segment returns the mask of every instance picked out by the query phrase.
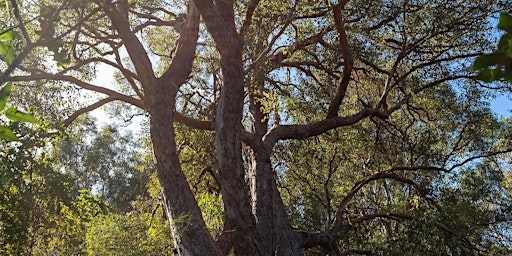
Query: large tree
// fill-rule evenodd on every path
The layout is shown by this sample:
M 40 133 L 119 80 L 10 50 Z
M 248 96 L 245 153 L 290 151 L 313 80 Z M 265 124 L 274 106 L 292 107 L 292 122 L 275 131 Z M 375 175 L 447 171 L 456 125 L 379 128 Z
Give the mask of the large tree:
M 490 20 L 492 14 L 510 7 L 509 1 L 280 1 L 240 1 L 218 0 L 164 1 L 95 0 L 91 1 L 12 1 L 23 39 L 19 42 L 30 48 L 12 75 L 3 79 L 31 86 L 73 86 L 105 96 L 96 102 L 73 113 L 62 124 L 67 126 L 80 115 L 114 101 L 126 103 L 148 114 L 155 163 L 165 208 L 173 233 L 175 246 L 180 255 L 227 255 L 231 250 L 236 255 L 301 255 L 306 248 L 322 248 L 323 252 L 341 255 L 350 253 L 371 254 L 370 248 L 363 250 L 353 249 L 354 240 L 348 239 L 354 227 L 377 229 L 374 221 L 365 226 L 359 224 L 377 219 L 393 221 L 432 220 L 427 209 L 409 206 L 420 201 L 431 208 L 442 207 L 439 186 L 444 180 L 434 175 L 445 172 L 459 172 L 466 167 L 484 163 L 486 159 L 499 163 L 495 158 L 511 151 L 510 145 L 499 138 L 508 130 L 497 124 L 482 101 L 485 91 L 468 68 L 473 58 L 488 50 L 493 32 Z M 183 146 L 195 141 L 177 136 L 178 123 L 192 129 L 211 131 L 215 138 L 214 147 L 210 148 L 209 171 L 223 200 L 223 229 L 215 236 L 211 235 L 192 189 L 193 180 L 183 167 Z M 90 83 L 96 68 L 115 68 L 118 86 Z M 315 195 L 315 188 L 324 190 L 317 198 L 324 206 L 316 210 L 305 195 L 288 190 L 305 186 Z M 434 229 L 458 237 L 463 235 L 440 222 Z M 406 233 L 381 221 L 386 226 L 388 238 Z M 372 190 L 374 195 L 354 204 L 356 194 Z M 404 206 L 369 207 L 376 204 L 386 204 L 385 199 Z M 337 182 L 353 183 L 353 188 L 343 189 Z M 373 232 L 360 232 L 360 236 L 374 237 Z M 208 148 L 210 144 L 205 140 L 199 147 Z M 505 84 L 497 89 L 511 90 Z M 318 138 L 317 145 L 309 139 Z

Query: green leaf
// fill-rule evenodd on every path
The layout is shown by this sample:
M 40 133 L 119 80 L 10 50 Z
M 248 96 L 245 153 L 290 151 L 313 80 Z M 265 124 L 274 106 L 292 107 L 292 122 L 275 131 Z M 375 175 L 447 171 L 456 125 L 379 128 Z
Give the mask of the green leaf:
M 497 80 L 499 77 L 498 73 L 497 75 L 497 71 L 499 72 L 499 70 L 492 70 L 485 68 L 478 74 L 476 78 L 480 80 L 488 83 Z
M 2 59 L 9 64 L 10 64 L 13 62 L 14 58 L 14 50 L 10 42 L 4 42 L 0 41 L 0 55 L 1 59 Z
M 498 28 L 506 31 L 510 33 L 512 33 L 512 16 L 506 13 L 500 13 Z
M 498 47 L 498 51 L 504 53 L 505 53 L 511 49 L 512 49 L 512 35 L 510 34 L 506 34 L 504 35 L 503 35 L 499 42 Z
M 12 83 L 10 82 L 6 84 L 0 89 L 0 110 L 2 110 L 4 109 L 8 99 L 8 95 L 9 96 L 12 89 Z
M 6 117 L 13 121 L 25 122 L 32 123 L 39 123 L 39 121 L 30 115 L 18 110 L 14 108 L 8 108 L 5 113 Z
M 17 37 L 17 32 L 11 29 L 10 29 L 5 31 L 0 34 L 0 41 L 4 41 L 5 42 L 13 40 Z
M 478 70 L 489 67 L 490 66 L 496 65 L 499 61 L 501 56 L 498 54 L 495 53 L 491 54 L 487 54 L 479 56 L 475 61 L 473 65 L 473 69 L 476 70 Z
M 58 63 L 56 64 L 60 67 L 65 67 L 69 65 L 70 63 L 70 57 L 69 53 L 62 49 L 54 53 L 54 57 L 53 59 Z
M 10 64 L 14 61 L 15 57 L 15 49 L 13 46 L 12 41 L 20 37 L 20 36 L 16 31 L 12 30 L 8 30 L 3 32 L 0 34 L 0 56 L 1 54 L 3 60 Z
M 509 81 L 512 82 L 512 70 L 505 70 L 503 73 L 503 78 L 504 78 Z
M 11 130 L 7 127 L 0 125 L 0 139 L 2 139 L 10 141 L 19 141 L 19 138 L 14 134 L 12 130 Z
M 14 60 L 15 59 L 14 54 L 14 50 L 13 52 L 12 48 L 9 48 L 3 55 L 2 53 L 2 57 L 5 62 L 10 65 Z

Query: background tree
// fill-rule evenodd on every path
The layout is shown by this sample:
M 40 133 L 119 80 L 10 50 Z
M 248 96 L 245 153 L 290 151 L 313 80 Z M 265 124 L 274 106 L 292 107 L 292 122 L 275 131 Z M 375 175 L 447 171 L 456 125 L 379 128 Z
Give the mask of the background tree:
M 461 195 L 461 200 L 451 206 L 451 196 L 488 184 L 460 181 L 460 189 L 445 180 L 478 171 L 490 182 L 500 183 L 499 175 L 493 174 L 510 151 L 507 120 L 497 121 L 486 105 L 490 91 L 473 80 L 474 74 L 468 71 L 473 58 L 488 50 L 490 34 L 495 33 L 488 19 L 492 13 L 510 8 L 506 1 L 372 1 L 319 2 L 315 1 L 251 1 L 245 2 L 204 0 L 184 1 L 42 1 L 35 1 L 17 20 L 27 31 L 26 42 L 39 35 L 49 43 L 34 48 L 9 80 L 18 83 L 29 82 L 50 86 L 67 84 L 104 95 L 94 103 L 79 109 L 63 122 L 66 127 L 80 115 L 114 101 L 127 103 L 147 113 L 157 176 L 162 190 L 163 208 L 170 222 L 174 243 L 180 255 L 250 255 L 351 254 L 397 254 L 404 251 L 463 255 L 504 249 L 483 233 L 493 234 L 491 223 L 507 224 L 508 215 L 498 216 L 498 208 L 487 199 L 490 189 L 477 193 L 482 199 L 472 204 Z M 222 231 L 206 224 L 207 209 L 200 207 L 201 195 L 212 197 L 221 194 L 223 211 L 214 218 L 223 217 Z M 119 87 L 92 84 L 90 79 L 99 65 L 108 65 L 117 70 Z M 457 223 L 448 223 L 446 212 L 456 211 L 468 204 L 476 209 L 487 205 L 489 215 L 457 215 Z M 211 176 L 197 189 L 196 177 Z M 53 62 L 39 61 L 44 55 L 53 54 Z M 457 226 L 468 223 L 485 228 Z M 198 159 L 195 163 L 179 161 L 185 159 Z

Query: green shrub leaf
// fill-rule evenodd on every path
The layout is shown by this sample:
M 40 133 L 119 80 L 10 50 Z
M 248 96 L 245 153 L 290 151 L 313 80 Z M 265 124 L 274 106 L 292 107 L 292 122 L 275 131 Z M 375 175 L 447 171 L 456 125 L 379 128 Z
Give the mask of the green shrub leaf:
M 39 121 L 32 116 L 16 109 L 14 108 L 8 108 L 5 113 L 6 117 L 13 121 L 25 122 L 32 123 L 39 123 Z

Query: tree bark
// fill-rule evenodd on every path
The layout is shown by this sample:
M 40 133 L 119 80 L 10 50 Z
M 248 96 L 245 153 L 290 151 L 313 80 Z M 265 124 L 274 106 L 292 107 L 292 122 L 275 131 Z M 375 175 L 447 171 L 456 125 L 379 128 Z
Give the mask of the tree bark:
M 273 201 L 274 222 L 276 233 L 276 255 L 281 256 L 295 256 L 302 255 L 303 250 L 302 247 L 302 241 L 301 237 L 292 227 L 289 221 L 287 213 L 277 186 L 275 178 L 272 183 Z
M 272 168 L 271 161 L 271 157 L 272 149 L 261 145 L 253 146 L 253 150 L 249 156 L 251 164 L 250 169 L 251 187 L 253 210 L 257 220 L 257 230 L 261 236 L 264 247 L 264 255 L 270 255 L 289 256 L 302 255 L 301 238 L 291 227 L 281 196 L 277 188 L 276 179 L 276 175 Z
M 244 84 L 242 66 L 242 51 L 241 42 L 235 39 L 232 44 L 231 51 L 225 51 L 221 56 L 221 68 L 223 79 L 223 84 L 217 108 L 215 123 L 217 154 L 219 163 L 219 170 L 217 174 L 217 179 L 221 185 L 221 191 L 224 201 L 225 227 L 229 230 L 233 230 L 233 242 L 236 255 L 262 255 L 261 247 L 258 236 L 254 229 L 255 225 L 254 217 L 251 212 L 250 201 L 244 177 L 245 173 L 242 160 L 241 129 L 241 124 L 244 93 Z
M 253 214 L 256 216 L 256 228 L 261 237 L 264 250 L 264 255 L 273 255 L 276 249 L 275 238 L 274 216 L 273 205 L 273 198 L 272 187 L 273 177 L 270 158 L 270 150 L 266 150 L 262 147 L 258 147 L 255 151 L 254 147 L 248 157 L 250 162 L 250 174 L 251 194 Z
M 176 148 L 175 133 L 173 125 L 173 114 L 176 92 L 172 91 L 160 84 L 156 84 L 151 92 L 147 95 L 146 99 L 150 114 L 150 129 L 157 174 L 162 190 L 165 209 L 170 222 L 171 228 L 173 234 L 175 246 L 180 256 L 193 255 L 221 255 L 203 220 L 201 212 L 181 168 Z

